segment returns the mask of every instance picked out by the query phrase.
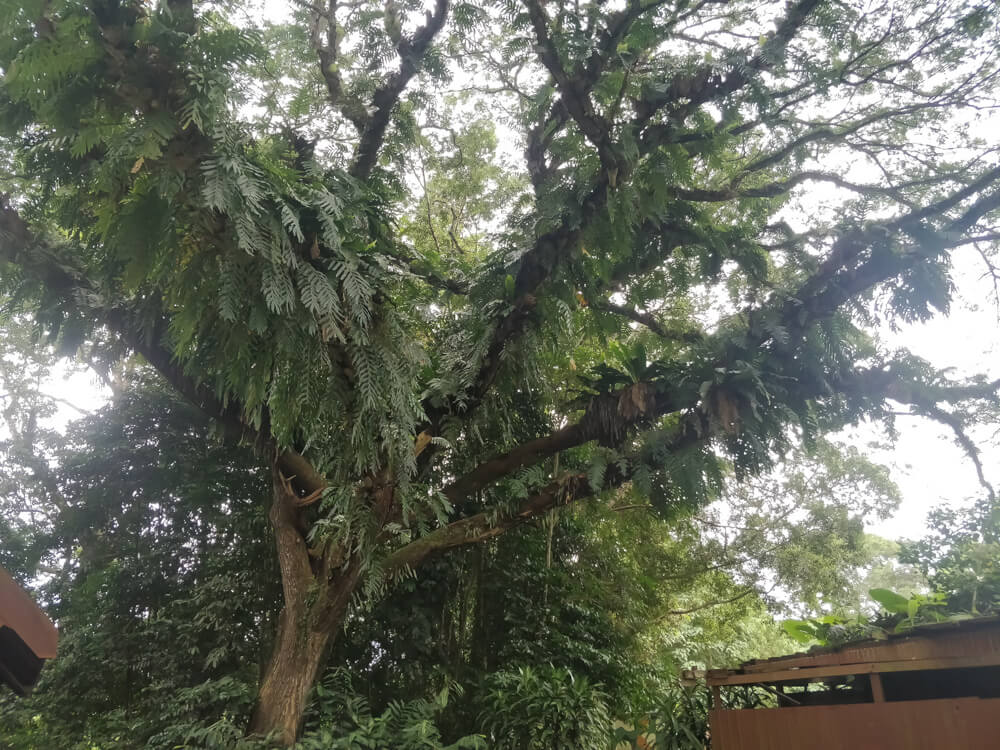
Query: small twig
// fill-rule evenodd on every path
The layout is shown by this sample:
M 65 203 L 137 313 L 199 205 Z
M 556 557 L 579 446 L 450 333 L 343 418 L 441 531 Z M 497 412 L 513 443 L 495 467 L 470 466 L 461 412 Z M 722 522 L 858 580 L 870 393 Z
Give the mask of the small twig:
M 747 596 L 756 591 L 756 587 L 752 586 L 737 595 L 727 599 L 704 603 L 688 609 L 680 610 L 671 610 L 666 612 L 661 619 L 673 616 L 680 616 L 689 614 L 713 607 L 735 602 Z
M 980 483 L 987 492 L 990 499 L 995 501 L 996 497 L 994 488 L 985 475 L 978 447 L 966 432 L 958 416 L 945 411 L 932 402 L 921 400 L 915 404 L 930 417 L 949 427 L 955 435 L 957 441 L 974 465 Z
M 327 488 L 321 487 L 303 497 L 299 497 L 292 484 L 292 480 L 296 479 L 296 475 L 292 475 L 287 477 L 278 469 L 278 475 L 286 494 L 289 498 L 292 506 L 297 508 L 304 507 L 313 503 L 320 498 L 323 492 Z
M 294 507 L 304 507 L 310 505 L 318 500 L 322 495 L 325 488 L 319 488 L 303 498 L 295 498 L 292 503 Z
M 652 315 L 609 301 L 594 301 L 589 304 L 595 309 L 616 314 L 627 318 L 646 327 L 654 333 L 664 339 L 689 343 L 697 343 L 702 341 L 702 335 L 696 331 L 692 330 L 675 332 L 667 329 Z
M 55 402 L 60 403 L 74 410 L 82 415 L 89 415 L 91 412 L 78 406 L 63 398 L 55 396 L 42 392 L 39 394 Z

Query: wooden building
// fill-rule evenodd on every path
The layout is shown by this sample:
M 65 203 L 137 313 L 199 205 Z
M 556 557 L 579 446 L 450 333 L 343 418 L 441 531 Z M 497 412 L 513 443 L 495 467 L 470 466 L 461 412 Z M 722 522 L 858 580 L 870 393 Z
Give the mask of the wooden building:
M 770 659 L 747 662 L 734 670 L 710 670 L 704 674 L 715 698 L 710 723 L 712 750 L 1000 750 L 1000 618 L 991 617 L 919 627 L 881 640 L 873 640 Z M 766 689 L 773 707 L 734 709 L 724 707 L 726 693 L 741 685 Z
M 10 576 L 6 571 L 0 568 L 0 683 L 5 684 L 21 695 L 29 691 L 36 683 L 45 660 L 55 657 L 57 645 L 57 632 L 55 626 L 30 597 Z

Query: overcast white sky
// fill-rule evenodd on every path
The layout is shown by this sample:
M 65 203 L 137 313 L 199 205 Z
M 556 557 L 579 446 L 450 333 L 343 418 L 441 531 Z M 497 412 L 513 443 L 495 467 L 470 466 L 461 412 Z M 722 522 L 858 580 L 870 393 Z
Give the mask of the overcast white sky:
M 985 268 L 974 249 L 970 247 L 955 252 L 956 280 L 960 293 L 949 316 L 936 318 L 925 324 L 907 326 L 897 334 L 886 333 L 887 340 L 910 350 L 941 368 L 954 367 L 956 376 L 983 373 L 995 379 L 1000 377 L 1000 332 L 992 282 L 982 277 Z M 982 492 L 972 464 L 955 443 L 952 434 L 936 423 L 914 418 L 899 418 L 900 437 L 893 451 L 872 454 L 893 468 L 893 476 L 904 494 L 903 506 L 894 518 L 873 527 L 875 532 L 891 538 L 918 536 L 923 528 L 927 511 L 940 503 L 958 503 Z M 996 485 L 1000 480 L 1000 447 L 990 441 L 999 424 L 977 434 L 986 476 Z

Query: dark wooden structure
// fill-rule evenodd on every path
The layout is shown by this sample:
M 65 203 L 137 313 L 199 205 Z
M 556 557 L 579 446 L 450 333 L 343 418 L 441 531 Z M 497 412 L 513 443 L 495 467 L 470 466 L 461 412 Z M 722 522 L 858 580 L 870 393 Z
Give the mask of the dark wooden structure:
M 28 595 L 10 576 L 6 571 L 0 568 L 0 682 L 7 685 L 20 695 L 27 693 L 36 683 L 45 660 L 55 657 L 58 637 L 55 626 Z
M 704 676 L 715 697 L 710 720 L 712 750 L 1000 750 L 1000 619 L 991 617 L 919 627 L 891 637 L 746 663 L 736 670 L 709 670 Z M 722 693 L 736 686 L 761 686 L 771 695 L 774 708 L 730 709 L 723 706 Z

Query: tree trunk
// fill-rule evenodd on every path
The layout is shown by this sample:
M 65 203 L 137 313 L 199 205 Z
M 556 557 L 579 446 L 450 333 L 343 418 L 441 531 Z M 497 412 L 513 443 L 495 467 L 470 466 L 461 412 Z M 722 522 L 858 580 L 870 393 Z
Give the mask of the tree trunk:
M 301 617 L 295 618 L 287 607 L 282 610 L 273 650 L 258 690 L 257 702 L 249 727 L 251 734 L 265 736 L 276 732 L 275 740 L 288 747 L 294 743 L 299 733 L 309 694 L 324 660 L 331 632 L 310 630 Z
M 276 469 L 274 473 L 274 496 L 270 517 L 275 536 L 285 604 L 280 614 L 274 645 L 258 689 L 257 701 L 249 726 L 250 735 L 271 736 L 286 747 L 292 745 L 299 734 L 310 691 L 323 666 L 328 647 L 343 624 L 350 599 L 359 581 L 360 565 L 354 560 L 338 566 L 335 554 L 329 553 L 317 560 L 311 559 L 300 525 L 300 509 L 294 505 L 295 496 Z

